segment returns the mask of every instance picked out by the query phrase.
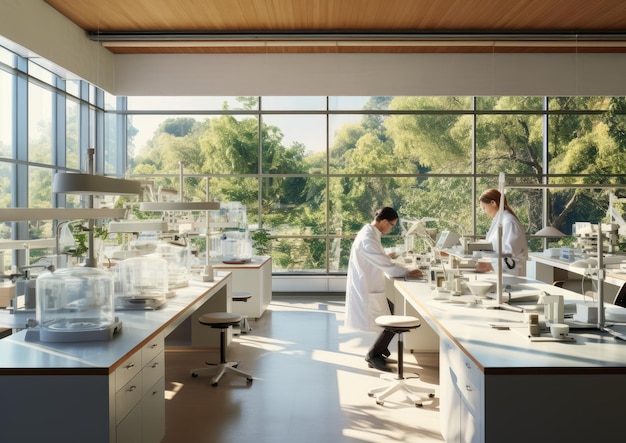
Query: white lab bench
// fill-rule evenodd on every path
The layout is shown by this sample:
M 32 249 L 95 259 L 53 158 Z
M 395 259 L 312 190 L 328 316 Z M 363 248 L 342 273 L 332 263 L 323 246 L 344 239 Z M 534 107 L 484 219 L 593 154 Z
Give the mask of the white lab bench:
M 214 270 L 231 272 L 233 277 L 232 289 L 233 293 L 247 293 L 251 296 L 246 302 L 237 302 L 233 303 L 233 312 L 252 318 L 257 319 L 261 317 L 271 302 L 272 298 L 272 261 L 270 256 L 255 256 L 249 262 L 238 264 L 229 264 L 220 262 L 212 264 Z
M 440 416 L 442 433 L 447 442 L 525 443 L 530 441 L 561 442 L 613 441 L 624 439 L 626 432 L 622 421 L 626 388 L 626 343 L 598 330 L 570 330 L 575 342 L 531 342 L 521 313 L 480 307 L 435 300 L 427 283 L 396 280 L 393 286 L 440 338 Z M 531 290 L 547 290 L 552 294 L 563 294 L 568 300 L 579 295 L 538 281 L 526 279 Z M 490 324 L 499 325 L 504 322 L 511 326 L 508 330 L 494 329 Z M 420 334 L 420 328 L 410 334 Z
M 231 305 L 232 277 L 231 273 L 224 273 L 215 282 L 207 283 L 193 282 L 187 287 L 180 289 L 160 310 L 116 312 L 123 327 L 110 341 L 55 343 L 26 340 L 26 330 L 0 340 L 0 389 L 3 405 L 0 415 L 0 440 L 8 442 L 61 442 L 119 443 L 160 442 L 165 434 L 164 365 L 164 351 L 166 338 L 175 338 L 175 344 L 187 344 L 193 346 L 219 346 L 219 332 L 199 325 L 197 319 L 202 313 L 212 311 L 228 311 Z

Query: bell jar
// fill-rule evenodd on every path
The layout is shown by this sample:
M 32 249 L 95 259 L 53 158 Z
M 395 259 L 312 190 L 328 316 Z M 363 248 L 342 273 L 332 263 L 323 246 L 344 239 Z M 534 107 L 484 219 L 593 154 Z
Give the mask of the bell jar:
M 156 253 L 150 255 L 155 256 L 166 260 L 168 265 L 168 287 L 170 291 L 180 288 L 185 287 L 189 285 L 192 258 L 191 250 L 187 247 L 169 243 L 162 242 L 157 245 Z
M 114 314 L 114 279 L 111 273 L 101 269 L 89 267 L 76 267 L 60 269 L 50 273 L 41 274 L 36 281 L 36 316 L 39 332 L 39 341 L 59 342 L 105 340 L 111 339 L 121 327 Z
M 121 261 L 118 265 L 117 275 L 119 280 L 116 284 L 116 298 L 115 306 L 117 310 L 126 309 L 158 309 L 165 303 L 168 292 L 168 262 L 162 258 L 151 256 L 130 258 Z

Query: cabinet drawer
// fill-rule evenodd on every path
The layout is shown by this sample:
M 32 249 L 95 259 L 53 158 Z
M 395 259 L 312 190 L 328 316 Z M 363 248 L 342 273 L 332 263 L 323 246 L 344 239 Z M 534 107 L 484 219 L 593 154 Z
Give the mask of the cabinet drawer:
M 146 343 L 143 347 L 141 352 L 142 356 L 142 367 L 144 367 L 160 353 L 164 351 L 164 341 L 163 334 L 161 333 L 152 338 L 148 343 Z
M 483 385 L 482 381 L 483 379 L 482 373 L 476 365 L 468 358 L 464 354 L 461 357 L 461 366 L 458 372 L 459 378 L 458 382 L 460 391 L 472 415 L 476 417 L 481 416 L 482 406 L 481 396 Z
M 453 342 L 446 338 L 441 340 L 441 344 L 440 349 L 441 357 L 439 358 L 444 358 L 451 367 L 452 367 L 456 373 L 462 365 L 461 356 L 462 352 Z
M 116 431 L 116 443 L 135 443 L 142 442 L 142 409 L 140 405 L 138 405 L 123 419 L 117 424 Z
M 155 357 L 143 368 L 142 375 L 142 380 L 143 388 L 142 392 L 146 393 L 160 378 L 164 377 L 164 352 L 161 352 Z
M 478 388 L 482 388 L 482 382 L 483 374 L 473 361 L 463 354 L 461 357 L 461 363 L 463 367 L 464 378 L 473 386 Z
M 137 352 L 123 362 L 115 371 L 115 375 L 116 391 L 118 391 L 131 380 L 135 376 L 140 373 L 142 367 L 141 362 L 141 353 Z
M 118 390 L 115 396 L 116 408 L 116 424 L 120 423 L 124 418 L 140 401 L 142 397 L 142 391 L 141 387 L 142 377 L 141 379 L 141 373 L 131 379 L 128 383 Z

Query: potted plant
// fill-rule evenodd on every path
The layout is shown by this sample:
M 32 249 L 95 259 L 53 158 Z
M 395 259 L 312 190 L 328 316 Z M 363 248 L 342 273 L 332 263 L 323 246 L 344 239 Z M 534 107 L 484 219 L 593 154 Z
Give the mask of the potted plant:
M 252 245 L 255 251 L 256 255 L 261 256 L 266 256 L 271 254 L 270 232 L 263 228 L 259 228 L 259 229 L 252 231 L 251 234 Z

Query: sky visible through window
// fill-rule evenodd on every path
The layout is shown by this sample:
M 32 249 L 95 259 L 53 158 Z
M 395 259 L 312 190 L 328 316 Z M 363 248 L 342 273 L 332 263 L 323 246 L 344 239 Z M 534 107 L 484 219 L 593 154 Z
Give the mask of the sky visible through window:
M 214 110 L 222 109 L 222 105 L 225 101 L 231 108 L 236 109 L 236 100 L 232 97 L 167 97 L 163 98 L 149 97 L 129 97 L 129 103 L 128 107 L 130 111 L 172 111 L 170 115 L 157 114 L 150 115 L 138 114 L 132 115 L 132 124 L 138 131 L 134 138 L 133 142 L 135 149 L 134 155 L 140 154 L 154 134 L 160 124 L 166 119 L 186 116 L 175 112 L 180 111 L 201 111 L 209 109 Z M 314 102 L 307 97 L 280 97 L 277 101 L 274 97 L 269 108 L 274 111 L 284 110 L 286 114 L 276 114 L 264 116 L 264 122 L 280 128 L 284 135 L 283 142 L 284 146 L 291 146 L 295 143 L 303 143 L 306 147 L 307 151 L 318 152 L 325 149 L 325 139 L 321 138 L 326 131 L 319 131 L 325 124 L 325 116 L 321 114 L 312 114 L 300 115 L 288 114 L 292 110 L 296 109 L 300 111 L 325 111 L 325 107 L 320 109 L 319 102 Z M 343 97 L 331 99 L 330 109 L 352 110 L 357 111 L 362 110 L 369 97 Z M 333 116 L 333 127 L 338 128 L 348 123 L 358 122 L 362 117 L 360 113 L 354 114 L 341 114 Z M 200 120 L 213 117 L 210 115 L 197 115 L 193 118 Z

